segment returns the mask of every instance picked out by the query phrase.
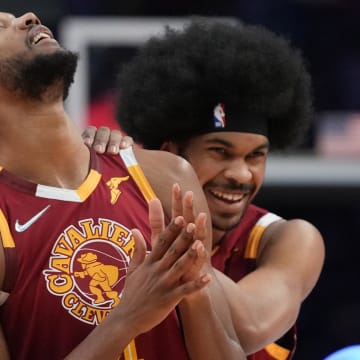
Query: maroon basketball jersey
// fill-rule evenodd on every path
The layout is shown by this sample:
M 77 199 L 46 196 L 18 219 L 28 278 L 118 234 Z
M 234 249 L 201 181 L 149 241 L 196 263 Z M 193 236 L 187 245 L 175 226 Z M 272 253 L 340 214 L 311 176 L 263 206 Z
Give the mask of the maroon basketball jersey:
M 255 269 L 258 246 L 262 235 L 267 226 L 280 219 L 280 217 L 254 205 L 250 205 L 239 225 L 224 236 L 218 248 L 214 249 L 212 257 L 212 265 L 235 281 L 238 281 L 246 275 Z M 247 357 L 248 360 L 288 360 L 292 358 L 296 345 L 296 330 L 295 325 L 287 334 L 275 343 L 270 344 L 264 349 L 254 354 Z
M 38 359 L 51 360 L 62 359 L 93 330 L 118 303 L 121 307 L 121 295 L 128 266 L 134 250 L 134 240 L 130 228 L 140 228 L 146 240 L 150 239 L 150 230 L 148 222 L 148 202 L 154 195 L 135 158 L 131 149 L 121 150 L 120 156 L 98 155 L 91 151 L 91 170 L 82 185 L 77 190 L 72 190 L 35 184 L 16 177 L 0 167 L 0 230 L 5 252 L 6 266 L 6 275 L 1 299 L 7 299 L 1 307 L 0 318 L 12 360 Z M 120 356 L 125 360 L 188 359 L 176 312 L 174 310 L 168 318 L 151 331 L 134 339 Z

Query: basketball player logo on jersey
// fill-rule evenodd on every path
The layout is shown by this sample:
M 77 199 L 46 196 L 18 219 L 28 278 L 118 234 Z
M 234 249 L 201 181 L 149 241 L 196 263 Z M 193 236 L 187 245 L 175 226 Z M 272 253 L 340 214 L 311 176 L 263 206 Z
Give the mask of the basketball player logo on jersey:
M 123 289 L 128 266 L 135 249 L 135 242 L 131 231 L 123 225 L 108 219 L 99 218 L 96 222 L 94 219 L 85 219 L 65 229 L 55 242 L 50 256 L 48 268 L 43 272 L 48 290 L 51 294 L 62 298 L 61 305 L 70 315 L 86 323 L 96 325 L 102 321 L 111 309 L 121 301 L 121 294 Z
M 77 259 L 81 264 L 83 271 L 78 271 L 74 273 L 75 277 L 79 277 L 83 279 L 86 277 L 90 277 L 89 287 L 90 293 L 96 297 L 93 301 L 94 304 L 104 303 L 106 300 L 104 294 L 109 299 L 113 300 L 112 307 L 119 303 L 119 295 L 117 291 L 112 290 L 112 286 L 116 284 L 119 278 L 119 270 L 117 266 L 112 265 L 108 265 L 98 261 L 98 255 L 92 252 L 82 253 Z
M 226 125 L 225 111 L 225 107 L 224 104 L 220 103 L 216 105 L 214 109 L 213 120 L 215 129 L 216 128 L 224 128 Z

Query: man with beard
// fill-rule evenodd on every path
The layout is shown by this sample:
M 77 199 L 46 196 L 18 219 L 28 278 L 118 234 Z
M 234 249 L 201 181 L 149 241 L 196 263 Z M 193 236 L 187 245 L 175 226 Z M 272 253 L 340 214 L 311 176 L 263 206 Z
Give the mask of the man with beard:
M 2 12 L 0 18 L 0 193 L 0 263 L 1 307 L 0 358 L 17 360 L 30 359 L 157 359 L 242 359 L 243 351 L 231 337 L 235 338 L 226 303 L 217 304 L 222 299 L 216 279 L 210 282 L 211 267 L 206 251 L 211 245 L 211 236 L 207 236 L 206 202 L 195 174 L 186 161 L 172 154 L 128 149 L 123 151 L 116 157 L 95 154 L 83 142 L 77 128 L 64 111 L 63 102 L 73 78 L 77 61 L 76 55 L 61 48 L 49 29 L 42 25 L 32 12 L 17 18 L 11 14 Z M 160 199 L 163 204 L 165 213 L 170 220 L 173 211 L 177 215 L 165 229 Z M 145 249 L 151 250 L 150 237 L 156 243 L 145 259 Z M 194 195 L 188 191 L 182 198 L 180 188 L 194 190 Z M 182 328 L 175 308 L 178 304 Z M 147 242 L 142 237 L 136 228 L 140 230 Z
M 291 359 L 296 343 L 295 323 L 302 302 L 316 285 L 324 260 L 324 248 L 322 236 L 312 224 L 302 219 L 286 220 L 252 203 L 264 180 L 266 160 L 270 148 L 281 149 L 296 144 L 306 131 L 312 112 L 310 79 L 300 54 L 284 39 L 261 27 L 229 23 L 198 18 L 192 21 L 182 30 L 167 29 L 163 37 L 152 38 L 139 51 L 133 60 L 124 66 L 118 80 L 119 95 L 117 118 L 121 128 L 139 144 L 148 149 L 162 149 L 182 156 L 192 164 L 203 188 L 211 214 L 213 230 L 213 265 L 228 277 L 219 274 L 232 309 L 233 320 L 239 341 L 251 360 L 270 359 Z M 107 129 L 101 129 L 93 146 L 106 147 Z M 94 128 L 88 128 L 83 137 L 90 145 L 94 139 Z M 117 146 L 119 132 L 113 132 L 110 146 Z

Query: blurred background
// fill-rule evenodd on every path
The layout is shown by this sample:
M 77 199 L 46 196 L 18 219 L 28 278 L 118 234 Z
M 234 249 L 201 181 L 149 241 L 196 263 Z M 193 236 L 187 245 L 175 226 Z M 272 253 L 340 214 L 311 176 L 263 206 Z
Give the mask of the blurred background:
M 299 342 L 295 360 L 319 360 L 338 348 L 360 343 L 360 300 L 359 277 L 360 232 L 359 228 L 360 212 L 360 94 L 360 0 L 234 0 L 228 1 L 192 0 L 134 0 L 128 1 L 98 0 L 34 0 L 30 3 L 24 0 L 2 0 L 2 10 L 19 15 L 27 11 L 34 11 L 46 26 L 52 29 L 57 37 L 70 46 L 75 46 L 81 56 L 79 85 L 71 90 L 69 101 L 69 112 L 78 119 L 80 128 L 90 124 L 117 127 L 112 115 L 114 77 L 120 64 L 131 58 L 139 44 L 148 36 L 143 34 L 140 40 L 136 37 L 136 31 L 158 31 L 158 26 L 146 28 L 145 24 L 150 20 L 180 23 L 188 16 L 194 14 L 237 18 L 248 23 L 261 24 L 276 32 L 287 36 L 293 44 L 300 48 L 308 62 L 313 81 L 316 113 L 315 123 L 304 142 L 294 153 L 275 156 L 269 159 L 268 174 L 265 185 L 255 202 L 286 218 L 305 218 L 317 226 L 325 238 L 327 254 L 324 270 L 316 288 L 304 303 L 298 323 Z M 96 25 L 104 29 L 115 18 L 117 24 L 135 21 L 128 32 L 119 33 L 110 30 L 109 41 L 96 36 L 99 32 L 93 23 L 97 18 L 102 21 Z M 117 41 L 117 36 L 132 39 Z M 84 26 L 81 19 L 88 21 Z

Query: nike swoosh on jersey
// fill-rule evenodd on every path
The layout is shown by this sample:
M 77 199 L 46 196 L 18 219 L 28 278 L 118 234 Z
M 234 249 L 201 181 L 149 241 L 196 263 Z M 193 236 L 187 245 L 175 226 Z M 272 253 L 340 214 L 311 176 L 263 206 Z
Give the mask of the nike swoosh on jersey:
M 15 230 L 18 232 L 22 232 L 26 230 L 32 225 L 49 209 L 51 205 L 50 204 L 48 205 L 38 213 L 26 222 L 24 224 L 20 224 L 18 219 L 16 219 L 15 226 Z

